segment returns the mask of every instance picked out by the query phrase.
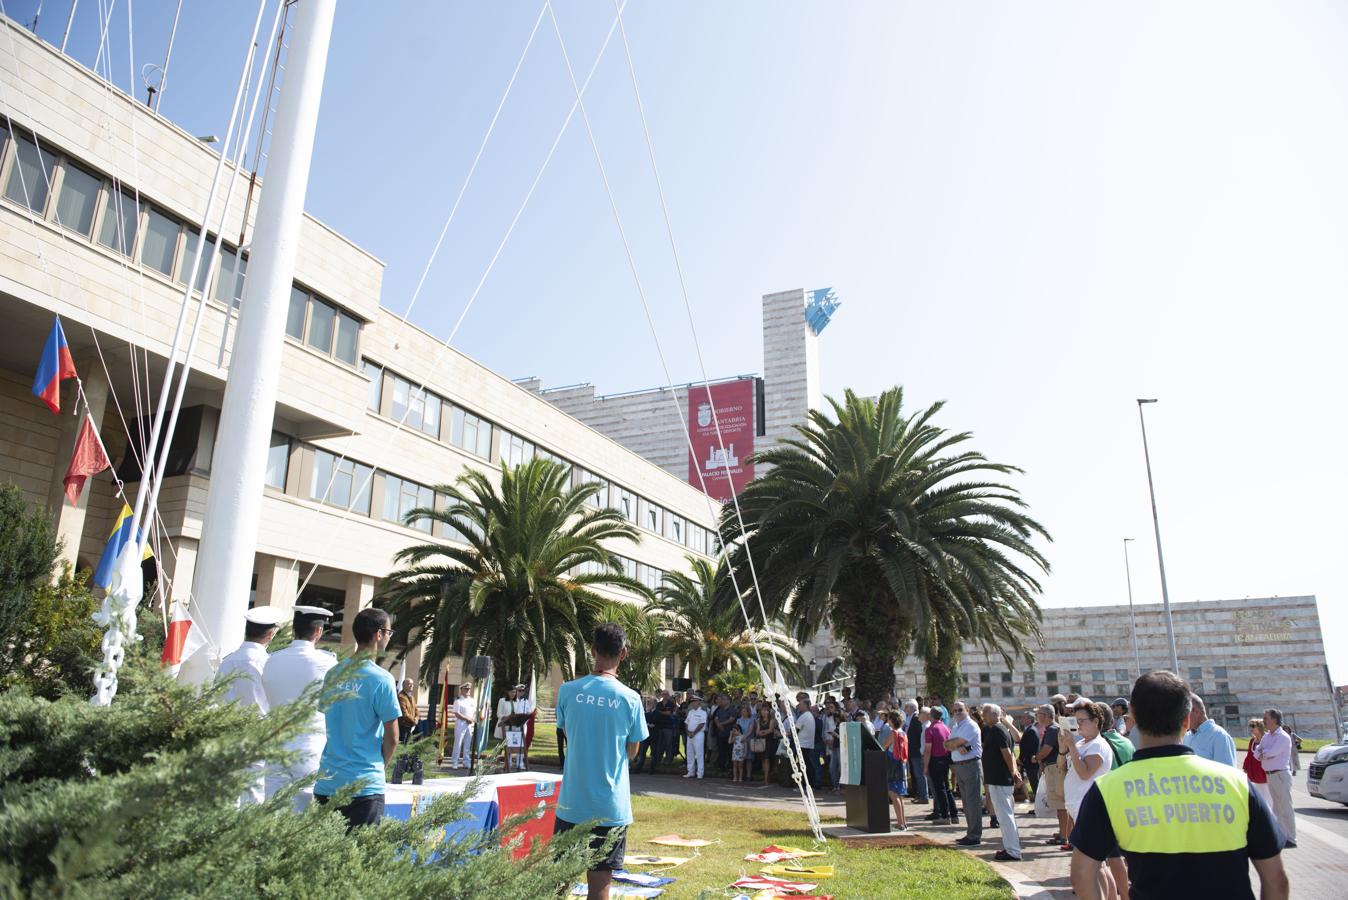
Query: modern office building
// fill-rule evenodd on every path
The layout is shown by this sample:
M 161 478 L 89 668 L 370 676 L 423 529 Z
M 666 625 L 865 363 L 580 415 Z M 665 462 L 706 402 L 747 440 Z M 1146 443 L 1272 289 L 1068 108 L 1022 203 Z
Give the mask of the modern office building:
M 1207 703 L 1210 717 L 1237 736 L 1246 735 L 1245 721 L 1272 706 L 1281 709 L 1294 729 L 1305 737 L 1330 738 L 1338 736 L 1338 718 L 1315 597 L 1305 596 L 1195 602 L 1171 604 L 1181 674 Z M 1138 673 L 1169 667 L 1169 651 L 1161 604 L 1136 605 L 1137 654 L 1133 646 L 1132 616 L 1127 605 L 1043 609 L 1043 645 L 1034 649 L 1034 664 L 1007 665 L 1000 655 L 966 644 L 962 667 L 967 683 L 964 695 L 972 700 L 992 702 L 1015 709 L 1042 702 L 1055 693 L 1076 693 L 1107 702 L 1127 696 Z M 896 667 L 900 695 L 924 695 L 926 687 L 921 660 L 910 656 Z M 805 653 L 820 662 L 836 657 L 842 649 L 824 632 Z
M 795 435 L 794 427 L 805 422 L 809 410 L 821 407 L 818 338 L 839 304 L 831 288 L 807 291 L 800 288 L 762 296 L 763 376 L 745 375 L 714 379 L 708 386 L 700 383 L 600 395 L 591 383 L 548 389 L 535 378 L 519 382 L 566 412 L 665 469 L 723 501 L 754 476 L 754 466 L 747 461 L 750 454 Z
M 615 549 L 627 558 L 628 573 L 652 587 L 690 555 L 714 552 L 710 530 L 718 508 L 681 478 L 381 308 L 381 262 L 311 216 L 302 223 L 255 564 L 253 603 L 290 606 L 297 602 L 331 607 L 345 623 L 371 600 L 400 548 L 430 539 L 452 542 L 452 535 L 400 524 L 407 509 L 439 501 L 433 489 L 473 467 L 493 472 L 539 454 L 570 463 L 575 480 L 601 483 L 600 500 L 622 511 L 641 532 L 641 542 Z M 108 473 L 92 478 L 76 506 L 64 500 L 62 482 L 82 420 L 74 381 L 65 381 L 59 417 L 30 393 L 34 369 L 55 315 L 60 315 L 95 425 L 132 499 L 139 476 L 137 452 L 154 409 L 217 156 L 215 151 L 9 20 L 0 20 L 15 53 L 0 53 L 0 76 L 6 89 L 0 152 L 0 481 L 19 484 L 29 502 L 48 505 L 65 542 L 65 559 L 83 568 L 96 562 L 123 503 Z M 221 272 L 194 285 L 192 308 L 204 294 L 200 337 L 159 503 L 164 543 L 158 557 L 175 596 L 191 590 L 222 395 L 232 353 L 231 340 L 261 183 L 251 194 L 249 172 L 227 173 L 230 211 L 220 230 L 225 237 Z

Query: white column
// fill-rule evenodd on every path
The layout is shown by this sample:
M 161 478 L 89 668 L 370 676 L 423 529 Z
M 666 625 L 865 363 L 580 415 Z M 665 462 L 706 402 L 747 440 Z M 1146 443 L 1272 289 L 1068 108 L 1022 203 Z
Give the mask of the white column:
M 254 602 L 256 606 L 274 606 L 286 608 L 293 608 L 297 601 L 300 573 L 300 567 L 295 561 L 259 553 L 256 557 L 257 588 Z
M 357 612 L 372 606 L 375 583 L 375 577 L 349 572 L 346 585 L 341 642 L 344 647 L 354 648 L 355 643 L 352 631 L 352 624 Z
M 249 271 L 223 404 L 210 484 L 195 589 L 205 630 L 213 638 L 210 651 L 216 662 L 241 640 L 254 560 L 266 463 L 280 373 L 285 325 L 336 0 L 300 0 L 297 13 L 254 232 Z

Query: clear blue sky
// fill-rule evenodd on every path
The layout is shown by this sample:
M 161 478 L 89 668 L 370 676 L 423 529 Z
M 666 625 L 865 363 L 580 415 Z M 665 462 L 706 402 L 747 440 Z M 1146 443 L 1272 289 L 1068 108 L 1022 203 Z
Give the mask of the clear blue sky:
M 1334 3 L 943 4 L 633 3 L 625 15 L 711 375 L 760 371 L 759 296 L 772 290 L 833 285 L 845 304 L 821 341 L 824 390 L 906 388 L 912 404 L 948 399 L 943 425 L 972 431 L 988 456 L 1025 467 L 1024 492 L 1054 536 L 1045 605 L 1126 603 L 1121 537 L 1132 536 L 1137 600 L 1160 600 L 1134 397 L 1159 396 L 1148 418 L 1174 600 L 1316 593 L 1335 678 L 1348 682 L 1343 456 L 1343 303 L 1348 279 L 1348 10 Z M 537 3 L 342 3 L 338 13 L 309 194 L 309 211 L 385 260 L 384 305 L 402 311 L 538 11 Z M 645 387 L 662 381 L 587 141 L 577 119 L 456 343 L 507 376 L 539 375 L 550 385 L 592 380 L 603 393 Z M 555 37 L 545 23 L 412 319 L 443 336 L 470 294 L 568 109 L 571 95 Z M 616 38 L 586 96 L 677 381 L 698 377 L 625 66 Z M 250 19 L 249 3 L 187 3 L 162 112 L 195 133 L 222 133 Z M 613 15 L 610 3 L 559 0 L 558 13 L 576 69 L 587 71 Z M 161 59 L 173 2 L 136 2 L 136 63 Z M 77 18 L 73 55 L 92 62 L 97 5 L 86 0 Z M 125 1 L 115 9 L 114 73 L 127 82 Z M 69 5 L 47 2 L 40 33 L 57 41 Z M 30 20 L 34 3 L 8 3 L 11 16 Z

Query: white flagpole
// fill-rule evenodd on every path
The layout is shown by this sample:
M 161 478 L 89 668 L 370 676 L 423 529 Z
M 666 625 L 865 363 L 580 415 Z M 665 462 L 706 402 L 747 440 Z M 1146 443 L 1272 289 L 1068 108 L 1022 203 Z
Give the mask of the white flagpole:
M 196 677 L 210 677 L 223 655 L 241 643 L 256 548 L 266 462 L 280 372 L 284 332 L 336 0 L 298 0 L 292 44 L 279 99 L 265 183 L 257 213 L 249 271 L 238 322 L 235 348 L 224 396 L 193 593 L 204 634 L 211 639 L 209 673 L 198 668 Z

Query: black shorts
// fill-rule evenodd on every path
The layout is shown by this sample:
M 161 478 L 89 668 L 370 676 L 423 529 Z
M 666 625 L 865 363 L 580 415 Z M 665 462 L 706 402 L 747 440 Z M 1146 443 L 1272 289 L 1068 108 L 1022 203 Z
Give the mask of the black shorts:
M 366 795 L 356 797 L 346 805 L 337 809 L 348 822 L 348 832 L 357 827 L 378 824 L 383 817 L 385 809 L 385 795 L 381 793 L 376 795 Z M 331 802 L 331 797 L 315 794 L 314 798 L 321 806 Z
M 591 862 L 589 871 L 615 871 L 623 868 L 627 831 L 627 826 L 595 826 L 590 831 L 593 836 L 589 846 L 592 851 L 600 852 L 604 847 L 611 835 L 616 835 L 616 839 L 607 854 Z M 558 835 L 576 828 L 577 826 L 558 817 L 555 822 L 553 835 Z

